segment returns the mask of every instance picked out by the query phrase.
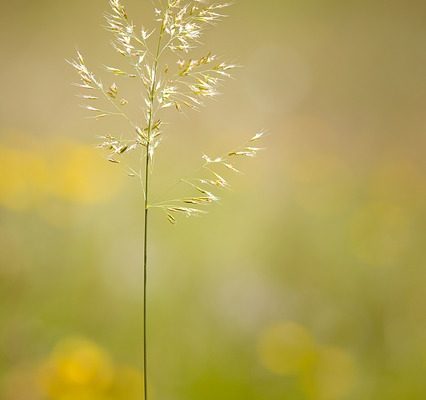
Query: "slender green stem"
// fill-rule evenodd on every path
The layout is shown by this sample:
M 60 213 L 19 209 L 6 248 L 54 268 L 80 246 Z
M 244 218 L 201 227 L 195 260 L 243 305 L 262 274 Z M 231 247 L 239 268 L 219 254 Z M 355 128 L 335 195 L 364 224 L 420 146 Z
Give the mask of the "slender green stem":
M 144 191 L 145 195 L 144 202 L 144 241 L 143 245 L 144 249 L 143 264 L 143 363 L 144 385 L 144 400 L 148 400 L 148 385 L 147 372 L 148 368 L 147 351 L 147 284 L 148 236 L 149 199 L 149 177 L 151 136 L 153 128 L 153 122 L 154 108 L 158 66 L 162 39 L 164 32 L 164 22 L 163 20 L 159 36 L 156 54 L 154 60 L 152 74 L 152 80 L 149 95 L 149 102 L 147 136 L 147 144 L 145 158 L 145 172 Z
M 145 182 L 144 189 L 145 193 L 144 212 L 144 241 L 143 248 L 144 246 L 143 267 L 143 362 L 144 384 L 144 399 L 147 400 L 148 396 L 147 373 L 147 261 L 148 227 L 148 201 L 149 179 L 149 156 L 147 150 L 145 160 Z

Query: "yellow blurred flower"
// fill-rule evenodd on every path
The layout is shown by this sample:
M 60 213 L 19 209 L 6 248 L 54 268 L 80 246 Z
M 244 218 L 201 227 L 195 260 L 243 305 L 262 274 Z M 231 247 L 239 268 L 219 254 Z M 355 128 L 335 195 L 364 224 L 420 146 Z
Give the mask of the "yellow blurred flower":
M 60 198 L 77 203 L 96 203 L 109 198 L 111 194 L 115 192 L 118 184 L 118 176 L 111 173 L 111 165 L 107 164 L 96 149 L 87 146 L 71 144 L 62 145 L 59 156 L 54 159 L 55 170 L 51 177 L 52 187 L 53 194 Z
M 316 345 L 314 340 L 304 327 L 293 322 L 283 322 L 274 325 L 266 329 L 261 336 L 259 341 L 258 348 L 259 355 L 262 365 L 267 369 L 274 373 L 282 375 L 296 375 L 311 368 L 317 357 Z
M 57 345 L 52 354 L 40 369 L 39 382 L 43 392 L 51 400 L 136 400 L 140 398 L 143 392 L 143 375 L 140 370 L 126 366 L 115 366 L 110 357 L 102 348 L 87 340 L 74 338 L 65 340 Z
M 339 348 L 319 345 L 304 327 L 293 322 L 279 322 L 267 328 L 260 337 L 258 347 L 259 358 L 263 366 L 272 373 L 284 376 L 291 376 L 298 380 L 304 392 L 309 400 L 338 400 L 349 394 L 353 387 L 356 377 L 356 371 L 353 359 L 347 352 Z
M 51 199 L 65 200 L 70 202 L 90 204 L 103 201 L 116 192 L 120 181 L 119 174 L 111 174 L 111 166 L 101 157 L 96 149 L 85 145 L 68 142 L 59 142 L 47 149 L 35 147 L 27 148 L 0 145 L 0 159 L 3 165 L 0 171 L 0 206 L 17 211 L 39 207 L 49 203 Z
M 306 371 L 301 377 L 303 387 L 310 400 L 338 400 L 350 393 L 354 385 L 356 374 L 355 364 L 351 356 L 346 352 L 340 348 L 324 346 L 319 349 L 318 354 L 318 358 L 314 368 L 310 371 Z
M 57 346 L 49 359 L 43 367 L 41 372 L 40 379 L 43 388 L 48 396 L 53 399 L 63 400 L 80 399 L 101 399 L 112 385 L 114 376 L 114 367 L 109 357 L 103 350 L 93 343 L 82 339 L 68 339 Z

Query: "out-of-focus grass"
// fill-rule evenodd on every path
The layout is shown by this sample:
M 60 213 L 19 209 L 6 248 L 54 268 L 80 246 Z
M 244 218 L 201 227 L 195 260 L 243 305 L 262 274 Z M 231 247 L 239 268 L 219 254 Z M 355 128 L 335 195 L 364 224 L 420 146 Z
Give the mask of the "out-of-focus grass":
M 201 152 L 220 153 L 258 128 L 267 127 L 273 132 L 264 151 L 209 216 L 170 227 L 161 215 L 154 216 L 151 248 L 149 338 L 153 399 L 336 400 L 343 399 L 424 400 L 426 393 L 425 255 L 426 202 L 424 150 L 425 68 L 425 5 L 421 2 L 391 1 L 385 7 L 378 2 L 290 1 L 251 1 L 237 2 L 215 46 L 246 66 L 226 89 L 224 98 L 190 119 L 175 117 L 154 168 L 158 197 L 179 177 L 190 175 L 199 164 Z M 105 1 L 61 3 L 45 0 L 37 2 L 8 2 L 1 16 L 2 75 L 6 77 L 0 100 L 0 396 L 6 400 L 73 399 L 76 395 L 97 400 L 134 399 L 141 362 L 141 238 L 142 204 L 138 185 L 110 164 L 93 147 L 98 128 L 84 120 L 69 84 L 74 76 L 62 60 L 73 54 L 74 45 L 85 42 L 95 61 L 110 59 L 105 37 L 99 26 Z M 59 395 L 51 393 L 50 386 L 63 385 Z M 140 2 L 131 1 L 129 6 L 138 14 Z M 144 18 L 150 4 L 141 4 L 140 13 Z M 76 337 L 86 338 L 71 346 L 69 340 Z

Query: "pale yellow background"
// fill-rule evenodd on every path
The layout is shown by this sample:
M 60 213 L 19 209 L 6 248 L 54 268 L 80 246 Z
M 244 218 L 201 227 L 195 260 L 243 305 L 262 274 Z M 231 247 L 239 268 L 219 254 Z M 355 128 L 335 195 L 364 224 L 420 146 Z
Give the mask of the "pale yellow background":
M 190 175 L 198 168 L 202 152 L 214 155 L 231 149 L 263 127 L 271 133 L 265 140 L 266 151 L 244 165 L 245 175 L 233 177 L 233 190 L 224 193 L 221 205 L 212 207 L 210 215 L 171 226 L 159 212 L 151 220 L 149 283 L 149 352 L 152 400 L 423 400 L 426 396 L 425 188 L 426 30 L 426 3 L 422 1 L 240 0 L 229 11 L 230 17 L 205 37 L 206 47 L 242 66 L 221 90 L 224 95 L 199 113 L 173 114 L 158 152 L 153 175 L 153 197 L 160 199 L 177 178 Z M 92 67 L 115 62 L 109 35 L 101 28 L 108 1 L 2 0 L 0 22 L 0 396 L 4 400 L 140 400 L 142 200 L 138 185 L 95 150 L 96 136 L 118 128 L 113 124 L 89 122 L 76 97 L 75 72 L 65 62 L 79 47 Z M 127 1 L 130 16 L 151 26 L 152 16 L 150 1 Z

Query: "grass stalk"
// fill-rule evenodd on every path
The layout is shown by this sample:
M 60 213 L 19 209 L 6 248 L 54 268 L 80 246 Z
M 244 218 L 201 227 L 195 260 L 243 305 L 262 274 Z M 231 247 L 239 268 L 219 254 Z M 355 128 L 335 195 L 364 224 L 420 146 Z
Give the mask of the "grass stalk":
M 148 373 L 147 344 L 147 283 L 148 273 L 147 269 L 148 265 L 148 238 L 149 198 L 149 185 L 150 181 L 149 177 L 151 137 L 153 126 L 153 119 L 156 90 L 158 67 L 162 39 L 164 32 L 164 22 L 163 22 L 160 30 L 154 62 L 153 69 L 153 77 L 149 95 L 149 115 L 147 131 L 147 146 L 145 154 L 145 168 L 144 191 L 145 195 L 144 204 L 144 241 L 143 245 L 144 249 L 143 264 L 143 363 L 144 385 L 144 400 L 148 400 Z
M 113 34 L 113 48 L 128 60 L 133 71 L 129 72 L 113 66 L 105 66 L 106 71 L 112 74 L 113 82 L 106 84 L 88 68 L 81 53 L 70 63 L 78 73 L 81 81 L 75 85 L 83 90 L 81 97 L 87 104 L 83 106 L 97 119 L 121 116 L 130 126 L 130 134 L 106 134 L 100 137 L 102 141 L 98 146 L 108 152 L 108 161 L 125 166 L 128 176 L 139 178 L 144 192 L 143 263 L 143 389 L 144 400 L 148 400 L 147 290 L 148 286 L 148 246 L 150 209 L 161 210 L 171 224 L 175 224 L 178 216 L 190 217 L 204 214 L 206 206 L 220 201 L 218 192 L 231 186 L 225 177 L 227 172 L 240 172 L 234 165 L 242 158 L 252 158 L 263 148 L 257 147 L 257 143 L 264 135 L 263 131 L 258 132 L 241 147 L 217 157 L 202 156 L 202 174 L 197 178 L 180 180 L 190 192 L 182 198 L 162 201 L 150 205 L 150 169 L 156 149 L 160 143 L 163 133 L 163 115 L 172 111 L 199 110 L 205 101 L 220 94 L 217 89 L 237 66 L 220 61 L 210 50 L 203 56 L 196 55 L 192 52 L 201 45 L 200 39 L 206 29 L 214 25 L 226 16 L 221 11 L 231 4 L 207 1 L 167 0 L 162 8 L 154 8 L 154 20 L 160 30 L 138 28 L 129 17 L 121 0 L 109 0 L 111 10 L 106 16 L 106 29 Z M 121 78 L 128 79 L 139 78 L 143 88 L 143 101 L 144 119 L 139 126 L 128 112 L 129 102 L 124 95 L 121 85 L 114 81 Z M 126 156 L 131 153 L 139 152 L 139 173 Z M 175 59 L 170 65 L 159 61 L 164 52 Z M 151 52 L 151 39 L 153 46 L 156 50 Z M 155 41 L 154 32 L 159 32 Z
M 148 153 L 146 153 L 145 160 L 145 176 L 144 187 L 145 191 L 144 214 L 144 226 L 143 249 L 143 367 L 144 399 L 147 400 L 148 398 L 148 388 L 147 369 L 148 365 L 147 354 L 147 276 L 148 242 L 148 225 L 149 209 L 148 205 L 149 183 L 149 158 Z

